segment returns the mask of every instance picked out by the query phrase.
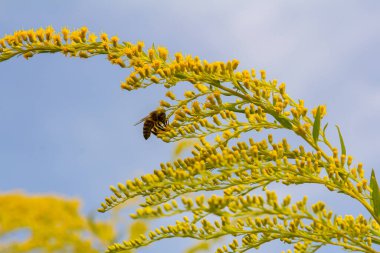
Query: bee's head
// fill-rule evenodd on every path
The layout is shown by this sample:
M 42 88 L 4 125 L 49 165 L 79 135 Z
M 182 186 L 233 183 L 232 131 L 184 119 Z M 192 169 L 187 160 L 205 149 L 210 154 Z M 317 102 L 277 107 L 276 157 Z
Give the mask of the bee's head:
M 157 117 L 158 121 L 162 122 L 166 121 L 166 115 L 164 110 L 159 110 L 157 113 Z

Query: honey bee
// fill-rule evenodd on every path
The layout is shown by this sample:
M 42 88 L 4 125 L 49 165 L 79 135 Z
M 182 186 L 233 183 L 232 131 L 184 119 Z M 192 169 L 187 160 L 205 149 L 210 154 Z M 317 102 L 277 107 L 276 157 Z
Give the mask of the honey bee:
M 152 111 L 149 115 L 145 117 L 135 124 L 135 126 L 143 122 L 144 122 L 143 129 L 143 135 L 146 140 L 150 137 L 151 133 L 155 135 L 157 135 L 159 130 L 164 131 L 168 124 L 168 121 L 166 117 L 165 111 L 161 109 L 157 109 L 159 110 Z

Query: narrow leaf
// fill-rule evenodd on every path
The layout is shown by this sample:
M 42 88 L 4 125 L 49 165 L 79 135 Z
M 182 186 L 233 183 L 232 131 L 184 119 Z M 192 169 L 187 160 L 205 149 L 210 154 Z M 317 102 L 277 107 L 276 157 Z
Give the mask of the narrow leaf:
M 174 76 L 180 79 L 185 79 L 188 77 L 184 74 L 180 73 L 176 73 L 175 75 L 174 73 Z
M 290 121 L 282 116 L 280 115 L 272 115 L 281 125 L 288 129 L 292 129 L 292 125 Z
M 380 193 L 378 184 L 376 179 L 374 170 L 372 169 L 370 181 L 370 186 L 372 190 L 371 197 L 371 204 L 374 210 L 376 216 L 380 217 Z
M 325 132 L 328 126 L 328 123 L 326 123 L 323 129 L 323 134 L 325 137 Z
M 314 143 L 317 143 L 320 131 L 320 126 L 321 120 L 320 122 L 321 118 L 320 108 L 319 105 L 316 113 L 316 115 L 313 126 L 313 137 Z
M 380 240 L 376 239 L 377 238 L 372 238 L 372 243 L 374 243 L 378 245 L 380 245 Z
M 237 89 L 246 94 L 248 94 L 248 93 L 245 89 L 237 80 L 233 80 L 233 84 L 234 84 L 236 88 L 237 86 Z
M 336 127 L 338 131 L 340 141 L 341 149 L 342 154 L 346 155 L 346 150 L 344 142 L 340 129 L 338 125 L 336 125 Z

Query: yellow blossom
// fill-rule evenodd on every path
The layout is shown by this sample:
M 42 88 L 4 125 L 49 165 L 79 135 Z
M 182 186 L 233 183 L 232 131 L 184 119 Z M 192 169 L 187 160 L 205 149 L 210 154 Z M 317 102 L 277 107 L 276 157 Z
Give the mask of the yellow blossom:
M 157 137 L 166 142 L 174 142 L 186 139 L 196 139 L 201 142 L 193 145 L 192 156 L 163 164 L 152 173 L 110 187 L 112 195 L 104 199 L 99 208 L 99 212 L 105 212 L 135 198 L 142 198 L 141 206 L 131 217 L 135 219 L 144 218 L 161 218 L 188 213 L 194 216 L 176 220 L 172 225 L 162 226 L 149 233 L 109 246 L 107 252 L 117 252 L 133 250 L 168 237 L 190 237 L 200 240 L 208 240 L 235 235 L 229 243 L 218 248 L 217 252 L 227 252 L 229 247 L 232 251 L 244 252 L 268 242 L 265 238 L 274 239 L 293 244 L 295 251 L 302 252 L 310 251 L 312 247 L 332 244 L 352 251 L 375 252 L 371 245 L 380 240 L 375 232 L 380 222 L 377 205 L 379 193 L 374 173 L 370 179 L 365 178 L 364 164 L 353 165 L 353 157 L 346 154 L 342 135 L 335 143 L 340 143 L 340 148 L 335 148 L 320 129 L 323 117 L 327 111 L 325 105 L 309 110 L 302 99 L 297 102 L 286 93 L 285 84 L 274 80 L 267 80 L 265 70 L 259 71 L 261 77 L 256 77 L 255 69 L 237 71 L 239 60 L 210 62 L 197 56 L 175 54 L 172 60 L 167 49 L 163 47 L 144 49 L 144 43 L 120 42 L 114 35 L 110 41 L 105 33 L 100 34 L 100 42 L 85 28 L 70 31 L 64 27 L 59 33 L 49 28 L 27 31 L 21 30 L 0 39 L 0 62 L 22 54 L 27 59 L 40 53 L 56 53 L 85 58 L 104 54 L 110 63 L 130 69 L 130 73 L 120 87 L 127 90 L 135 90 L 160 84 L 172 90 L 185 90 L 183 99 L 176 99 L 172 91 L 166 94 L 173 102 L 160 101 L 161 106 L 166 107 L 165 118 L 154 126 Z M 266 191 L 266 196 L 249 195 L 255 189 L 265 189 L 273 183 L 281 183 L 285 185 L 318 184 L 331 191 L 339 192 L 362 205 L 368 213 L 354 217 L 349 215 L 342 217 L 329 210 L 322 201 L 308 206 L 306 198 L 292 203 L 288 196 L 281 203 L 273 191 Z M 243 141 L 240 135 L 254 136 L 263 129 L 270 131 L 276 129 L 293 134 L 306 145 L 292 149 L 286 139 L 276 142 L 274 136 L 269 135 L 268 139 Z M 196 195 L 201 191 L 217 193 L 204 199 Z M 209 214 L 216 219 L 210 221 Z M 318 108 L 320 117 L 316 119 Z

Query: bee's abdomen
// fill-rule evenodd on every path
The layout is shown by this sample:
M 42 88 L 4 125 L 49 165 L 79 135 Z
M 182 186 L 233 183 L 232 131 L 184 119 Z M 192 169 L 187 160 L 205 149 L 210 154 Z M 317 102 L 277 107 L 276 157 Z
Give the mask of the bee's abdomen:
M 143 131 L 143 135 L 145 139 L 148 139 L 150 137 L 153 126 L 154 128 L 154 123 L 153 121 L 148 119 L 144 122 Z

